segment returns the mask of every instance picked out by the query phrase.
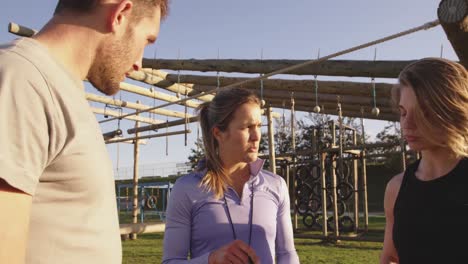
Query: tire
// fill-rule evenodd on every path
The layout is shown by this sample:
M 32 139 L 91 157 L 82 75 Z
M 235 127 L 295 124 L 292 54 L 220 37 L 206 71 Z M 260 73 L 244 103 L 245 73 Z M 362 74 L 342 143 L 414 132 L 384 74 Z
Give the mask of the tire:
M 355 224 L 353 219 L 349 216 L 344 216 L 339 219 L 340 225 L 340 231 L 343 232 L 351 232 L 354 230 Z
M 316 217 L 315 215 L 311 213 L 308 213 L 303 216 L 303 224 L 308 228 L 312 228 L 315 224 L 316 226 Z
M 337 194 L 339 199 L 342 200 L 346 201 L 347 200 L 352 196 L 354 192 L 354 188 L 350 183 L 346 182 L 342 182 L 337 185 Z
M 145 206 L 146 209 L 155 209 L 157 206 L 157 196 L 152 195 L 150 196 L 146 199 Z

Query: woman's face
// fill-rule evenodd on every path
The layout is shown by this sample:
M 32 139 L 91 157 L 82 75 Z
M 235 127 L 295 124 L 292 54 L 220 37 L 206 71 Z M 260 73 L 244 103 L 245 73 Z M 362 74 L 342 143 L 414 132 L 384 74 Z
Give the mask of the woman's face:
M 219 145 L 219 154 L 224 164 L 228 165 L 228 164 L 232 165 L 242 162 L 248 163 L 257 160 L 258 154 L 259 144 L 261 137 L 261 111 L 259 105 L 254 103 L 245 103 L 235 110 L 233 119 L 229 124 L 225 131 L 221 131 L 215 127 L 213 133 L 217 140 Z
M 426 150 L 434 146 L 426 139 L 424 131 L 419 130 L 415 121 L 415 111 L 419 106 L 416 96 L 412 87 L 406 85 L 402 85 L 400 89 L 400 100 L 399 104 L 400 116 L 400 122 L 403 135 L 410 149 L 417 151 Z M 424 109 L 421 110 L 424 112 Z

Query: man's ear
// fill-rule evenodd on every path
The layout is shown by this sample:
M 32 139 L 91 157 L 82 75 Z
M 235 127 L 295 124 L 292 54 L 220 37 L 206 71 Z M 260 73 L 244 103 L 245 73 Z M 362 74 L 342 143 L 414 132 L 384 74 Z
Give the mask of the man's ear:
M 111 32 L 116 33 L 119 29 L 124 28 L 126 31 L 126 24 L 127 24 L 133 9 L 133 5 L 132 1 L 128 0 L 123 0 L 118 3 L 115 4 L 111 7 L 107 22 L 108 28 Z

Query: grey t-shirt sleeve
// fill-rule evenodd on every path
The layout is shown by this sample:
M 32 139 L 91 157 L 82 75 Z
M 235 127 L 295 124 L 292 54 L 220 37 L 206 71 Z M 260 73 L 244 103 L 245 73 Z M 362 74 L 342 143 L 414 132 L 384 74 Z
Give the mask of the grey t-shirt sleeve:
M 48 158 L 49 130 L 50 115 L 46 114 L 50 97 L 45 81 L 34 66 L 18 55 L 0 53 L 0 58 L 9 62 L 0 64 L 0 178 L 4 180 L 10 185 L 26 193 L 33 195 L 40 177 L 47 163 Z

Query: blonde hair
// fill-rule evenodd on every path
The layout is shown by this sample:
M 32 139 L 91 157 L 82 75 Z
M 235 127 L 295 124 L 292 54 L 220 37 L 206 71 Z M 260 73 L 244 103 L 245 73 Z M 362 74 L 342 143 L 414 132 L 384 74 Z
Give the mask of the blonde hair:
M 468 157 L 468 74 L 466 69 L 458 63 L 446 59 L 436 58 L 426 58 L 417 61 L 405 67 L 399 76 L 399 85 L 396 85 L 392 91 L 393 102 L 398 106 L 400 99 L 400 91 L 402 86 L 407 86 L 413 89 L 417 99 L 417 107 L 415 107 L 415 123 L 419 131 L 424 132 L 424 136 L 430 143 L 440 147 L 448 148 L 453 152 L 456 157 Z M 441 141 L 441 136 L 446 137 Z M 439 133 L 443 131 L 444 136 Z
M 215 126 L 222 131 L 225 131 L 234 117 L 235 110 L 240 106 L 246 103 L 253 103 L 260 106 L 260 99 L 252 92 L 242 88 L 231 88 L 229 89 L 224 89 L 218 92 L 211 102 L 207 102 L 200 105 L 198 109 L 199 115 L 199 120 L 202 131 L 204 147 L 205 161 L 204 166 L 197 169 L 207 169 L 207 173 L 202 180 L 201 185 L 205 187 L 207 191 L 213 191 L 217 199 L 222 197 L 228 185 L 233 184 L 223 168 L 222 161 L 218 154 L 219 145 L 212 132 Z

